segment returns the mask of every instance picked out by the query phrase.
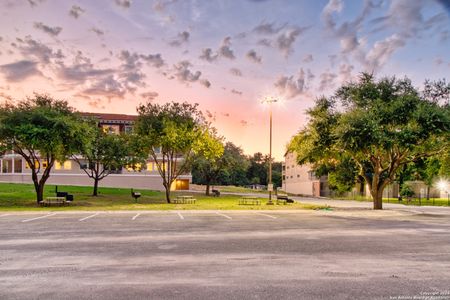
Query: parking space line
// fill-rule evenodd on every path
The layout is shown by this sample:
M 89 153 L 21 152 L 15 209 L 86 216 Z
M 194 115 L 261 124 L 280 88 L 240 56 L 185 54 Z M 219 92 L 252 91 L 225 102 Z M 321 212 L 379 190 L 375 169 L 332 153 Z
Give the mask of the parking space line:
M 89 216 L 79 219 L 79 221 L 83 221 L 96 216 L 100 213 L 96 213 L 92 215 L 89 215 Z
M 179 212 L 177 213 L 181 220 L 182 219 L 183 221 L 184 217 L 184 216 Z
M 42 216 L 29 219 L 22 220 L 22 222 L 29 222 L 31 221 L 40 219 L 49 217 L 57 214 L 55 213 L 49 213 L 49 214 Z
M 222 216 L 226 218 L 231 220 L 233 218 L 229 216 L 221 213 L 215 212 L 217 215 Z
M 142 213 L 138 213 L 134 216 L 133 216 L 132 220 L 134 220 Z
M 273 219 L 277 219 L 277 217 L 270 215 L 262 213 L 254 212 L 255 214 L 265 216 Z

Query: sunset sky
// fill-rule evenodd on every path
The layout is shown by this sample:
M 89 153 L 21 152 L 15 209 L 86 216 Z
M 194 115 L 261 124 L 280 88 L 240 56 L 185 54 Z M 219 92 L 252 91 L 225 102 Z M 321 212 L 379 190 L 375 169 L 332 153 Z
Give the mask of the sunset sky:
M 331 94 L 341 84 L 352 79 L 364 70 L 379 75 L 409 76 L 419 88 L 425 79 L 450 78 L 450 0 L 374 0 L 370 1 L 308 0 L 168 0 L 164 1 L 128 0 L 64 0 L 0 0 L 0 101 L 23 98 L 37 92 L 68 100 L 71 105 L 82 111 L 136 114 L 136 105 L 146 102 L 186 101 L 200 103 L 200 108 L 225 138 L 242 147 L 247 154 L 269 151 L 269 110 L 260 102 L 266 97 L 275 97 L 281 101 L 273 106 L 274 141 L 273 148 L 275 159 L 282 160 L 286 143 L 306 123 L 305 110 L 313 105 L 315 97 Z

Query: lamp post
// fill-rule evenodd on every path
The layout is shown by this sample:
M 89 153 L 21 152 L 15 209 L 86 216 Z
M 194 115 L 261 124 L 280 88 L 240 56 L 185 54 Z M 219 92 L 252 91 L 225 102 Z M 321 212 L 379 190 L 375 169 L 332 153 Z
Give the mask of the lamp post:
M 269 200 L 266 205 L 273 205 L 272 196 L 273 187 L 272 180 L 272 103 L 274 103 L 278 101 L 277 99 L 271 98 L 267 98 L 262 102 L 264 103 L 268 103 L 269 105 L 270 119 L 270 123 L 269 128 L 270 126 L 269 153 L 269 175 L 268 182 Z

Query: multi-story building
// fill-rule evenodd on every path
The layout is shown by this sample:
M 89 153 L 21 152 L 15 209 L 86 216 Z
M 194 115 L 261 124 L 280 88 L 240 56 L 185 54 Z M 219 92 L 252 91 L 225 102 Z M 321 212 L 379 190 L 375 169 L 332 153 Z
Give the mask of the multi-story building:
M 148 159 L 144 168 L 140 171 L 136 171 L 131 168 L 125 167 L 111 174 L 100 181 L 99 185 L 105 187 L 136 188 L 158 190 L 164 190 L 161 177 L 158 171 L 155 163 L 152 159 Z M 81 167 L 74 159 L 69 159 L 64 162 L 56 162 L 54 165 L 47 183 L 51 184 L 70 185 L 89 186 L 93 184 L 92 179 L 88 177 L 82 168 L 86 166 L 81 163 Z M 31 171 L 26 162 L 20 155 L 8 150 L 3 156 L 0 156 L 0 182 L 23 183 L 32 183 L 31 175 Z M 98 120 L 98 126 L 110 133 L 127 133 L 131 132 L 137 116 L 133 115 L 115 114 L 87 113 L 83 113 L 84 116 L 94 118 Z M 189 189 L 189 184 L 192 180 L 191 174 L 183 174 L 173 184 L 172 189 L 177 190 L 185 190 Z M 45 162 L 42 162 L 42 166 L 45 167 Z
M 282 165 L 282 188 L 286 193 L 309 196 L 328 196 L 329 192 L 327 178 L 327 176 L 317 177 L 311 169 L 310 165 L 307 164 L 303 165 L 298 165 L 295 152 L 286 152 L 285 156 L 285 161 Z

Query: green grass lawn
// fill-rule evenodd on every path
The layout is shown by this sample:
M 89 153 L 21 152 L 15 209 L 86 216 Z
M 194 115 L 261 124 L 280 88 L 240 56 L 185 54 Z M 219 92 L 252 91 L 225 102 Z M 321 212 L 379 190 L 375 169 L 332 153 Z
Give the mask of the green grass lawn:
M 237 205 L 241 196 L 233 195 L 222 195 L 220 198 L 210 197 L 197 193 L 191 193 L 197 199 L 196 204 L 167 204 L 165 200 L 165 195 L 163 192 L 139 189 L 142 195 L 137 202 L 131 197 L 130 189 L 116 188 L 99 188 L 99 197 L 91 197 L 92 187 L 68 186 L 59 185 L 57 189 L 74 195 L 74 202 L 69 206 L 61 206 L 41 207 L 36 204 L 34 186 L 30 184 L 22 184 L 0 183 L 0 211 L 41 210 L 39 211 L 56 210 L 246 210 L 244 209 L 257 210 L 298 209 L 317 209 L 324 208 L 321 206 L 297 203 L 285 205 L 265 205 L 267 199 L 261 199 L 261 205 Z M 55 196 L 55 185 L 47 185 L 45 189 L 44 198 L 50 196 Z M 190 193 L 179 192 L 173 192 L 173 198 L 180 194 L 187 195 Z

